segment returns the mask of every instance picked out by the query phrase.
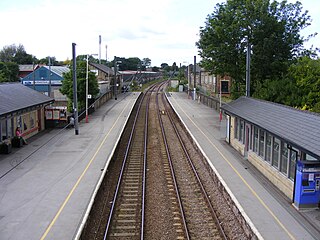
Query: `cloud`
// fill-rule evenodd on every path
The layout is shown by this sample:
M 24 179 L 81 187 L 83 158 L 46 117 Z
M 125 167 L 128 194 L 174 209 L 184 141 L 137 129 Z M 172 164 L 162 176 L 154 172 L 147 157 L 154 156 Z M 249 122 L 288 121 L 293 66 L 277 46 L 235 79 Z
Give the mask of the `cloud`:
M 27 52 L 41 58 L 48 56 L 54 56 L 59 60 L 71 59 L 71 46 L 74 41 L 77 45 L 77 54 L 99 53 L 98 36 L 102 35 L 102 57 L 106 56 L 104 45 L 108 45 L 108 60 L 112 60 L 114 56 L 148 58 L 152 59 L 152 65 L 159 65 L 167 60 L 169 64 L 182 61 L 193 62 L 193 57 L 198 51 L 195 46 L 198 36 L 200 26 L 204 26 L 207 15 L 212 13 L 215 5 L 219 0 L 201 0 L 197 1 L 187 0 L 163 0 L 159 1 L 139 0 L 28 0 L 0 0 L 0 19 L 2 23 L 1 30 L 0 48 L 6 45 L 23 43 Z M 303 0 L 303 4 L 309 10 L 314 21 L 309 29 L 313 34 L 319 27 L 320 21 L 317 17 L 320 13 L 320 7 L 316 7 L 315 0 Z

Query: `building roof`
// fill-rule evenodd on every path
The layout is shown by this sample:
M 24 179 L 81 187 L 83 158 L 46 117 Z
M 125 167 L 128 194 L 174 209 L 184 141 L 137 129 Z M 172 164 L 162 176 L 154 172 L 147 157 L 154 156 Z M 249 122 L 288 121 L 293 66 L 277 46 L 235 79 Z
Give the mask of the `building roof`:
M 225 111 L 231 114 L 239 117 L 247 121 L 264 129 L 282 139 L 293 146 L 294 146 L 319 159 L 320 159 L 320 114 L 300 110 L 283 105 L 256 99 L 245 97 L 241 97 L 236 100 L 228 104 L 226 104 L 221 108 Z
M 19 71 L 24 71 L 31 72 L 35 69 L 36 69 L 38 65 L 29 64 L 25 64 L 23 65 L 19 65 Z
M 114 75 L 114 71 L 110 68 L 107 66 L 103 64 L 91 63 L 89 61 L 89 65 L 90 65 L 101 71 L 110 75 Z
M 22 110 L 28 108 L 48 103 L 55 101 L 51 98 L 28 87 L 25 86 L 20 83 L 0 83 L 0 117 Z
M 44 67 L 48 69 L 48 70 L 51 69 L 51 71 L 61 77 L 63 77 L 63 73 L 66 73 L 70 71 L 71 70 L 67 67 L 63 66 L 42 66 Z

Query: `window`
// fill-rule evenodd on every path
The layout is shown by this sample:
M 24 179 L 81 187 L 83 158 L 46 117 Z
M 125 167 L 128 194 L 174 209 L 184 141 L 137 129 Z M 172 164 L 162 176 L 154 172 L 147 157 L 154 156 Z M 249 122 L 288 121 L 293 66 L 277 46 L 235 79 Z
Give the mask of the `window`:
M 263 159 L 264 155 L 264 151 L 265 135 L 265 131 L 261 129 L 260 128 L 259 143 L 259 154 L 258 152 L 259 156 L 261 156 Z
M 268 133 L 266 135 L 266 155 L 265 160 L 270 163 L 271 161 L 271 156 L 272 144 L 271 146 L 272 142 L 272 135 Z
M 290 150 L 290 154 L 289 157 L 290 155 L 289 166 L 289 178 L 293 180 L 294 180 L 295 172 L 295 166 L 296 164 L 298 151 L 297 150 L 293 151 L 295 150 Z
M 31 112 L 33 113 L 30 113 L 30 128 L 34 128 L 35 126 L 35 121 L 36 117 L 35 112 Z
M 220 81 L 221 85 L 221 93 L 229 93 L 229 81 Z
M 254 130 L 254 138 L 253 147 L 253 151 L 257 153 L 258 151 L 258 129 L 255 125 Z
M 244 142 L 244 136 L 243 138 L 244 132 L 244 121 L 242 120 L 240 120 L 239 135 L 239 141 Z
M 308 161 L 319 161 L 317 159 L 310 155 L 309 154 L 305 154 L 305 160 Z
M 273 166 L 277 168 L 279 168 L 279 153 L 281 141 L 278 139 L 274 137 L 273 146 L 272 163 Z
M 281 142 L 281 158 L 280 171 L 285 174 L 287 175 L 287 174 L 288 168 L 287 170 L 288 162 L 288 151 L 287 144 L 283 142 Z
M 239 134 L 238 133 L 238 128 L 239 124 L 238 123 L 239 119 L 237 118 L 235 118 L 234 124 L 235 122 L 234 131 L 234 137 L 238 139 Z

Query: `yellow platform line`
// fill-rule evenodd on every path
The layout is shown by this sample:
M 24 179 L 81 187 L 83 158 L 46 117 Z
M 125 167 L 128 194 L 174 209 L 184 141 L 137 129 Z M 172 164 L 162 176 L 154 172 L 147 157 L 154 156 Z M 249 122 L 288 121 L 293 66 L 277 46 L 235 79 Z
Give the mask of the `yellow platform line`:
M 66 205 L 70 199 L 73 193 L 76 189 L 84 176 L 100 150 L 108 137 L 120 118 L 123 113 L 129 104 L 131 102 L 129 101 L 125 107 L 121 112 L 112 126 L 100 144 L 98 148 L 80 176 L 71 190 L 65 200 L 61 206 L 53 219 L 42 236 L 40 240 L 44 240 L 47 236 L 50 231 L 60 215 Z
M 238 171 L 232 164 L 224 155 L 218 148 L 209 138 L 197 125 L 190 117 L 181 107 L 176 100 L 177 99 L 172 98 L 170 99 L 173 99 L 178 106 L 181 110 L 194 125 L 205 137 L 210 143 L 217 151 L 221 156 L 228 164 L 243 182 L 249 189 L 252 193 L 259 201 L 262 205 L 270 214 L 275 220 L 278 224 L 287 234 L 290 238 L 294 240 L 295 238 L 283 224 L 279 219 L 267 205 L 256 192 L 249 184 L 241 175 Z

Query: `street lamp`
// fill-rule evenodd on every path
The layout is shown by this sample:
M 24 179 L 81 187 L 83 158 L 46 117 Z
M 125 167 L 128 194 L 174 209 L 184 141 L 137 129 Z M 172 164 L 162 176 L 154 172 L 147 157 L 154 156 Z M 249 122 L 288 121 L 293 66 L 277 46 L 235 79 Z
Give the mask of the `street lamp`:
M 86 99 L 85 103 L 86 103 L 85 109 L 86 111 L 86 115 L 85 122 L 88 123 L 88 74 L 89 68 L 88 70 L 89 66 L 89 56 L 96 56 L 99 54 L 87 54 L 86 57 Z
M 116 56 L 114 56 L 114 78 L 115 76 L 114 83 L 114 90 L 115 100 L 117 100 L 117 94 L 118 86 L 119 86 L 117 82 L 117 78 L 118 64 L 122 63 L 122 61 L 118 61 Z
M 190 84 L 189 71 L 190 65 L 189 67 L 190 63 L 186 61 L 182 62 L 187 64 L 187 74 L 188 88 L 187 93 L 188 91 L 188 99 L 190 97 L 189 93 L 190 89 Z

